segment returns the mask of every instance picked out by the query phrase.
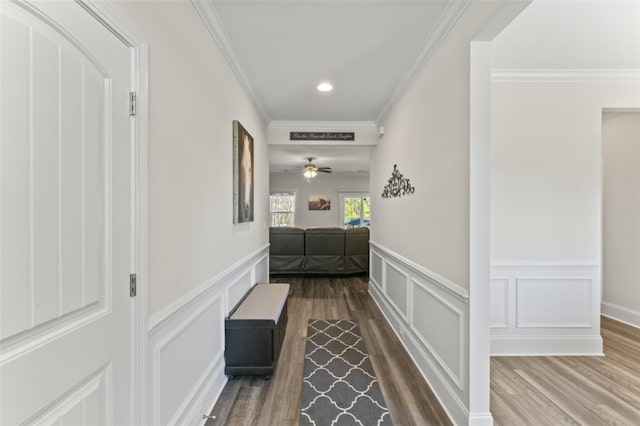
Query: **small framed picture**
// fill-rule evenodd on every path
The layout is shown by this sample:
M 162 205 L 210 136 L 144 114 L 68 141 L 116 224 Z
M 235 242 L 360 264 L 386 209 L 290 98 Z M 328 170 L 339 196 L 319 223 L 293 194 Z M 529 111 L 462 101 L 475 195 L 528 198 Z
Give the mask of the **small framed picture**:
M 313 211 L 327 211 L 331 209 L 331 200 L 329 196 L 323 195 L 309 195 L 308 200 L 308 210 Z
M 237 120 L 233 120 L 233 180 L 234 214 L 233 223 L 236 224 L 246 222 L 252 222 L 254 219 L 254 174 L 253 170 L 254 162 L 254 149 L 253 138 L 241 124 Z

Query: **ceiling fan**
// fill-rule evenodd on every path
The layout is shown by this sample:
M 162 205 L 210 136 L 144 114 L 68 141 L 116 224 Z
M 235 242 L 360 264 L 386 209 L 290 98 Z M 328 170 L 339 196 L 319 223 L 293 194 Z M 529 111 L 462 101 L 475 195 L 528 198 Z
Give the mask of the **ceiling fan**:
M 305 178 L 310 179 L 316 176 L 318 172 L 327 173 L 332 173 L 331 167 L 319 167 L 311 163 L 316 158 L 312 157 L 308 157 L 308 164 L 305 165 L 303 174 Z

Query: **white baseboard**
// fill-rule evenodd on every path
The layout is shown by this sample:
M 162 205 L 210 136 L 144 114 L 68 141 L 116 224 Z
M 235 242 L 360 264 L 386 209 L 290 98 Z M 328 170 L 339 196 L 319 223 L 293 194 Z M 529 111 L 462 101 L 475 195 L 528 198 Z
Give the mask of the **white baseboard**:
M 491 341 L 491 356 L 599 356 L 603 355 L 603 343 L 601 336 L 569 336 L 565 335 L 557 336 L 542 336 L 538 335 L 530 336 L 518 336 L 510 335 L 508 336 L 492 336 Z
M 150 321 L 149 340 L 149 424 L 203 425 L 205 421 L 202 416 L 210 413 L 227 381 L 224 371 L 224 318 L 246 291 L 258 282 L 268 282 L 268 245 L 265 245 L 227 268 L 152 317 Z
M 640 328 L 640 312 L 622 306 L 607 302 L 603 301 L 601 305 L 602 315 L 606 316 L 623 323 L 633 326 L 633 327 Z
M 493 426 L 494 422 L 493 417 L 491 413 L 478 413 L 469 415 L 469 419 L 468 426 Z

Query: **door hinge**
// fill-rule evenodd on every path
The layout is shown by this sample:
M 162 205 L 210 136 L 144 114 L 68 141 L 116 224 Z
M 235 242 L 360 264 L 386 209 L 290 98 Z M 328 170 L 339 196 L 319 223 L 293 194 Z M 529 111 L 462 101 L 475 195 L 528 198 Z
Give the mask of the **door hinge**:
M 136 274 L 130 274 L 130 297 L 135 297 L 137 293 L 137 281 Z
M 132 91 L 131 93 L 130 91 L 129 104 L 129 115 L 131 116 L 135 116 L 136 114 L 136 109 L 137 93 Z

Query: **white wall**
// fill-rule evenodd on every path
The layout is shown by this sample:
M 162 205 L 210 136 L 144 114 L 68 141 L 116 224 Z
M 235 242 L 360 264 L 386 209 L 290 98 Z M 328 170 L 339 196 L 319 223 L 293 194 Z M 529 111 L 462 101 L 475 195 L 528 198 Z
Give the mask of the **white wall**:
M 148 295 L 139 294 L 149 300 L 149 359 L 141 365 L 148 370 L 148 412 L 144 414 L 147 424 L 202 424 L 202 414 L 208 414 L 226 381 L 224 374 L 224 317 L 251 284 L 268 279 L 268 152 L 266 144 L 266 127 L 230 69 L 223 56 L 191 3 L 187 0 L 168 2 L 115 2 L 114 6 L 149 42 L 149 222 Z M 253 222 L 233 226 L 232 203 L 232 120 L 239 120 L 254 138 L 255 208 Z
M 640 105 L 640 83 L 592 83 L 567 81 L 550 83 L 542 82 L 493 82 L 492 100 L 491 217 L 491 257 L 493 262 L 600 262 L 601 234 L 601 116 L 603 107 L 631 107 Z
M 153 314 L 261 245 L 268 241 L 267 223 L 268 165 L 265 126 L 189 1 L 171 2 L 117 2 L 116 6 L 147 38 L 150 48 L 149 92 L 150 96 L 149 133 L 149 312 Z M 232 225 L 232 120 L 239 120 L 254 138 L 255 184 L 255 219 L 253 223 Z
M 352 191 L 357 192 L 369 192 L 369 175 L 350 173 L 340 173 L 324 174 L 320 173 L 308 183 L 301 173 L 270 173 L 270 191 L 295 191 L 297 196 L 296 201 L 296 226 L 303 228 L 318 227 L 330 227 L 343 226 L 340 216 L 340 192 Z M 308 195 L 328 195 L 331 200 L 331 211 L 308 211 Z
M 603 114 L 602 129 L 602 141 L 604 181 L 603 206 L 603 296 L 602 311 L 606 314 L 634 325 L 640 328 L 640 139 L 640 112 L 616 112 Z
M 640 2 L 561 2 L 534 2 L 503 31 L 492 44 L 493 54 L 491 180 L 491 352 L 495 355 L 599 354 L 603 351 L 600 330 L 602 255 L 602 108 L 632 108 L 640 106 L 640 29 L 637 24 Z
M 371 175 L 372 209 L 371 293 L 452 419 L 457 424 L 492 424 L 489 409 L 488 352 L 483 360 L 472 360 L 470 356 L 469 294 L 470 116 L 470 43 L 504 5 L 500 2 L 472 2 L 415 80 L 379 124 L 385 127 L 385 133 L 373 153 Z M 415 193 L 401 198 L 381 199 L 380 194 L 391 175 L 394 163 L 415 188 Z M 471 387 L 481 389 L 482 396 L 473 396 L 477 403 L 471 404 Z M 475 372 L 477 363 L 488 366 L 481 372 Z
M 371 183 L 372 193 L 380 194 L 391 175 L 394 163 L 415 188 L 414 195 L 399 198 L 383 199 L 378 195 L 372 200 L 372 214 L 379 225 L 372 227 L 372 239 L 388 248 L 466 288 L 469 281 L 469 49 L 469 42 L 501 5 L 498 1 L 484 4 L 472 4 L 445 42 L 438 49 L 407 91 L 379 124 L 385 127 L 385 133 L 372 155 Z M 415 238 L 418 228 L 422 238 Z
M 493 355 L 602 354 L 602 340 L 600 334 L 602 202 L 601 117 L 603 107 L 629 107 L 640 105 L 640 84 L 625 82 L 591 82 L 566 80 L 557 82 L 533 81 L 530 71 L 525 81 L 495 81 L 492 90 L 491 215 L 491 294 L 492 340 L 491 351 Z
M 602 340 L 600 333 L 602 202 L 601 143 L 602 109 L 611 106 L 632 107 L 640 104 L 640 82 L 586 82 L 565 77 L 565 81 L 547 82 L 543 71 L 538 82 L 529 70 L 523 81 L 517 81 L 517 77 L 493 82 L 492 94 L 491 209 L 491 355 L 589 355 L 602 353 Z

